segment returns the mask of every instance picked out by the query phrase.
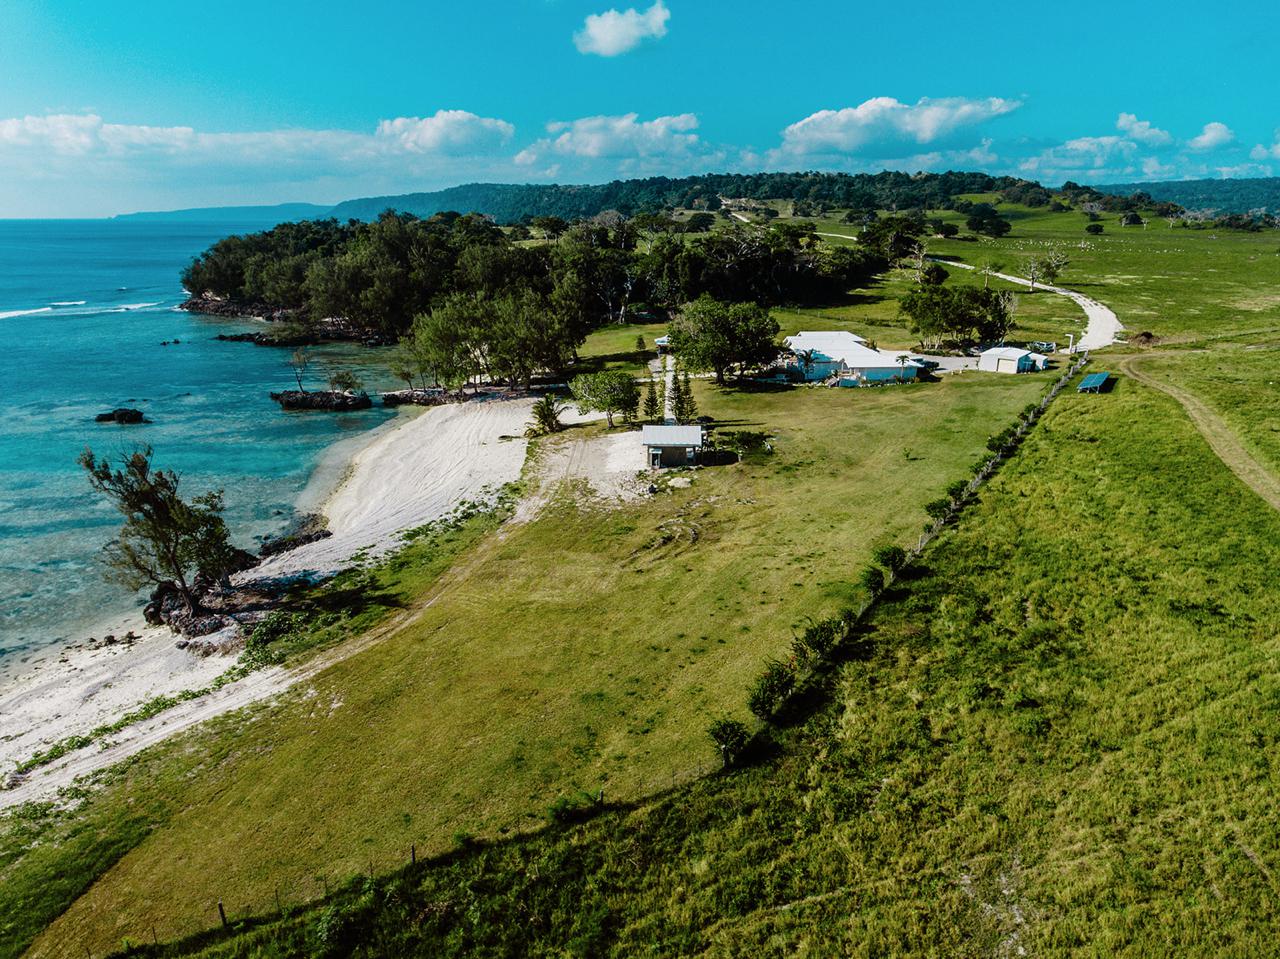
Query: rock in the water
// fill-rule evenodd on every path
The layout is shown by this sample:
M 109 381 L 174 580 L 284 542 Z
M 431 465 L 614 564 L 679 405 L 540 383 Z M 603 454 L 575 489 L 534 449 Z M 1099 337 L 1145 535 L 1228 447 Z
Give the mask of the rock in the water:
M 99 414 L 94 418 L 98 422 L 112 422 L 122 424 L 136 424 L 148 422 L 141 410 L 130 408 L 118 408 L 111 411 Z
M 290 528 L 278 536 L 265 539 L 259 550 L 259 557 L 266 558 L 289 551 L 306 544 L 327 538 L 333 535 L 327 528 L 323 516 L 312 513 L 303 516 Z
M 310 331 L 285 329 L 277 331 L 248 332 L 231 334 L 218 334 L 214 339 L 230 342 L 249 342 L 262 346 L 291 347 L 317 345 L 321 342 L 320 337 Z
M 354 393 L 333 390 L 327 391 L 308 391 L 289 390 L 270 394 L 271 399 L 280 404 L 284 410 L 313 410 L 341 412 L 367 409 L 372 407 L 372 401 L 365 392 Z

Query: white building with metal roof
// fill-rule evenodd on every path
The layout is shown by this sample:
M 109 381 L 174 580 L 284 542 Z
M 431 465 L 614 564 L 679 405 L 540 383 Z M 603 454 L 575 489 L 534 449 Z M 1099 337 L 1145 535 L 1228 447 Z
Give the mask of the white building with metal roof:
M 820 381 L 838 374 L 851 381 L 872 382 L 915 378 L 919 366 L 913 361 L 900 362 L 898 357 L 904 355 L 905 351 L 880 351 L 869 346 L 864 338 L 847 331 L 803 331 L 784 339 L 784 345 L 793 355 L 795 363 L 806 381 Z
M 696 463 L 705 442 L 704 432 L 701 425 L 643 425 L 641 432 L 641 441 L 645 448 L 647 465 L 652 469 L 667 467 L 691 465 Z

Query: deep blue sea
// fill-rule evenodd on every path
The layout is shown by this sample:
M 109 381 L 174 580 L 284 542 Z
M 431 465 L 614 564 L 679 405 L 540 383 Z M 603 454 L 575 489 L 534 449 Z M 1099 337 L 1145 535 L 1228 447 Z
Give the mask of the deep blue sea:
M 284 529 L 327 448 L 386 421 L 390 414 L 380 408 L 356 414 L 284 413 L 267 397 L 269 390 L 288 387 L 292 379 L 284 350 L 214 340 L 215 334 L 255 328 L 255 321 L 233 321 L 187 314 L 174 308 L 184 299 L 178 272 L 192 257 L 222 235 L 262 228 L 263 224 L 165 224 L 122 221 L 0 221 L 0 364 L 4 389 L 0 428 L 0 660 L 26 650 L 82 639 L 91 625 L 137 607 L 138 599 L 103 579 L 97 557 L 121 519 L 89 486 L 75 459 L 85 447 L 115 456 L 143 443 L 153 446 L 155 465 L 179 471 L 182 491 L 189 496 L 215 487 L 225 490 L 228 519 L 238 544 L 252 548 L 258 537 Z M 337 345 L 316 351 L 323 363 L 353 368 L 370 387 L 387 385 L 378 351 Z M 132 426 L 94 423 L 94 414 L 120 406 L 138 407 L 154 422 Z

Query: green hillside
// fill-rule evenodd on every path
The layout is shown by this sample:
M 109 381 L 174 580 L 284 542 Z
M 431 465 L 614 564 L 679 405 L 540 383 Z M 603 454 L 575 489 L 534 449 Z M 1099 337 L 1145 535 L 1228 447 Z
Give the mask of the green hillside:
M 1144 192 L 1156 200 L 1173 202 L 1189 209 L 1208 209 L 1223 213 L 1245 213 L 1262 207 L 1273 213 L 1280 209 L 1280 177 L 1262 178 L 1226 178 L 1195 180 L 1145 182 L 1096 186 L 1099 191 L 1127 197 L 1136 192 Z

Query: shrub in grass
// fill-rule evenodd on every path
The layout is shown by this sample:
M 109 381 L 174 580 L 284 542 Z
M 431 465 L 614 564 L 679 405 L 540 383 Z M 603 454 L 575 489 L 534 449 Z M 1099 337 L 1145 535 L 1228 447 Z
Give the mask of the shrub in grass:
M 996 435 L 989 438 L 986 445 L 991 452 L 998 453 L 1005 449 L 1013 439 L 1016 431 L 1012 428 L 1009 428 Z
M 860 577 L 860 585 L 874 598 L 882 592 L 885 586 L 885 573 L 879 566 L 871 566 L 864 569 Z
M 892 572 L 896 573 L 905 567 L 907 560 L 906 552 L 898 545 L 888 545 L 874 549 L 873 558 L 879 565 Z
M 838 616 L 828 619 L 812 623 L 806 627 L 802 633 L 793 640 L 793 650 L 796 660 L 807 664 L 822 660 L 829 655 L 847 630 L 843 622 Z
M 952 510 L 952 502 L 948 499 L 938 499 L 925 504 L 924 508 L 927 515 L 934 520 L 944 520 L 949 516 Z
M 791 664 L 771 660 L 749 690 L 748 707 L 753 714 L 764 720 L 771 718 L 777 710 L 793 692 L 795 687 L 795 670 Z
M 728 768 L 734 764 L 746 748 L 750 740 L 750 734 L 745 724 L 733 719 L 721 718 L 712 722 L 708 729 L 708 734 L 718 750 L 724 767 Z
M 957 480 L 946 487 L 947 496 L 954 502 L 958 501 L 964 497 L 968 490 L 968 483 L 963 480 Z
M 560 796 L 548 809 L 548 816 L 553 822 L 566 823 L 580 821 L 587 818 L 593 813 L 603 807 L 603 790 L 592 793 L 580 789 L 576 794 L 568 796 Z

